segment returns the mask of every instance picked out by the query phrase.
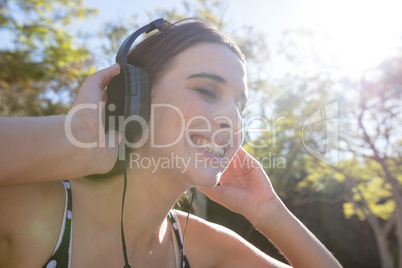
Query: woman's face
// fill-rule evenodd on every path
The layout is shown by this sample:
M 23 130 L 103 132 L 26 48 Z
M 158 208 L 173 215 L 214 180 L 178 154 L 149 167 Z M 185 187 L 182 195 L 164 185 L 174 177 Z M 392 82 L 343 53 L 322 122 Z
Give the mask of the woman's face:
M 182 177 L 188 186 L 212 187 L 217 183 L 222 173 L 242 143 L 243 135 L 241 113 L 247 103 L 246 80 L 245 67 L 240 60 L 230 49 L 223 45 L 211 43 L 200 43 L 190 47 L 178 55 L 173 62 L 170 69 L 166 72 L 152 91 L 152 99 L 151 118 L 149 124 L 149 137 L 145 146 L 146 156 L 153 158 L 155 165 L 159 161 L 159 169 L 172 173 L 173 177 Z M 186 176 L 176 176 L 181 174 Z

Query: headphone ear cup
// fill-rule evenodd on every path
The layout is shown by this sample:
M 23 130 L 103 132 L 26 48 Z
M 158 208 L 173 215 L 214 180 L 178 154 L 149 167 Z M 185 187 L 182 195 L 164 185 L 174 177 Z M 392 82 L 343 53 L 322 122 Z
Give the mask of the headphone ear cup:
M 125 114 L 125 97 L 126 79 L 127 73 L 126 69 L 121 66 L 120 72 L 117 76 L 113 77 L 107 86 L 106 92 L 107 94 L 107 100 L 105 110 L 105 131 L 113 129 L 119 129 L 119 118 L 123 118 Z
M 105 130 L 125 128 L 125 134 L 128 139 L 137 135 L 141 134 L 142 126 L 140 125 L 138 116 L 148 123 L 150 115 L 151 97 L 150 90 L 150 82 L 146 71 L 139 67 L 127 64 L 122 64 L 120 74 L 114 77 L 107 86 L 107 100 L 105 114 Z M 120 126 L 119 123 L 123 123 L 122 120 L 124 117 L 124 126 Z
M 131 116 L 138 116 L 143 119 L 145 123 L 148 123 L 150 115 L 151 103 L 151 96 L 150 91 L 151 91 L 149 78 L 145 70 L 139 67 L 127 64 L 127 74 L 130 74 L 126 78 L 126 85 L 125 116 L 125 120 Z M 126 132 L 129 136 L 133 135 L 137 135 L 141 133 L 142 127 L 139 123 L 137 118 L 134 117 L 133 120 L 128 120 L 126 127 Z

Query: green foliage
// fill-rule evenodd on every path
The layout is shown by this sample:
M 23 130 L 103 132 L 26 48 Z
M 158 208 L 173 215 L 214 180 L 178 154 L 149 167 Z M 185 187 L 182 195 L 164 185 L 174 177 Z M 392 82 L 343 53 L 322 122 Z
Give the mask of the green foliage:
M 342 169 L 349 172 L 352 167 L 354 172 L 358 172 L 359 175 L 355 177 L 358 181 L 358 184 L 351 188 L 351 198 L 353 201 L 344 203 L 344 211 L 345 217 L 349 218 L 356 214 L 360 220 L 365 220 L 367 216 L 371 213 L 377 217 L 386 220 L 391 218 L 395 210 L 395 201 L 392 195 L 391 186 L 382 178 L 378 176 L 381 167 L 376 163 L 372 161 L 367 161 L 367 163 L 360 164 L 356 163 L 352 166 Z
M 359 83 L 350 89 L 356 97 L 348 100 L 344 114 L 349 124 L 343 126 L 341 137 L 343 146 L 339 149 L 347 155 L 335 168 L 330 168 L 315 160 L 314 170 L 308 167 L 309 175 L 298 186 L 303 190 L 312 190 L 322 192 L 328 191 L 331 186 L 331 182 L 339 181 L 339 185 L 344 185 L 348 191 L 344 193 L 343 213 L 346 218 L 350 219 L 354 216 L 362 221 L 367 221 L 375 234 L 377 244 L 383 265 L 394 262 L 398 258 L 402 261 L 402 252 L 399 248 L 402 243 L 402 216 L 400 212 L 402 208 L 402 196 L 400 136 L 402 98 L 402 80 L 400 79 L 402 71 L 402 57 L 395 57 L 384 61 L 379 67 L 366 74 Z M 398 257 L 394 256 L 394 261 L 391 253 L 399 250 Z
M 342 172 L 350 172 L 351 168 L 361 170 L 356 178 L 356 184 L 353 188 L 353 199 L 359 203 L 345 203 L 345 216 L 356 214 L 361 219 L 365 219 L 369 213 L 384 220 L 390 219 L 397 208 L 396 200 L 402 198 L 402 181 L 400 180 L 401 166 L 400 135 L 400 115 L 402 111 L 402 81 L 400 77 L 402 73 L 402 57 L 396 57 L 384 61 L 380 66 L 363 77 L 359 89 L 359 97 L 351 113 L 355 119 L 355 130 L 348 140 L 348 150 L 362 157 L 361 164 L 350 167 Z M 358 204 L 364 200 L 365 206 Z
M 326 128 L 325 122 L 318 122 L 307 127 L 302 134 L 302 126 L 308 117 L 338 97 L 332 91 L 333 82 L 324 77 L 318 76 L 309 77 L 291 76 L 290 75 L 276 82 L 275 87 L 268 91 L 264 91 L 259 99 L 260 111 L 255 110 L 251 113 L 251 117 L 257 113 L 262 119 L 260 122 L 264 132 L 255 139 L 250 135 L 247 124 L 245 125 L 246 131 L 247 150 L 258 159 L 271 158 L 275 158 L 277 164 L 280 159 L 284 159 L 286 163 L 286 167 L 279 167 L 278 165 L 267 167 L 266 170 L 270 177 L 275 189 L 281 198 L 293 200 L 299 202 L 301 197 L 308 195 L 305 188 L 299 186 L 300 183 L 305 182 L 306 178 L 315 172 L 315 164 L 310 161 L 309 154 L 303 145 L 303 139 L 307 146 L 320 150 L 325 146 L 326 133 L 322 131 Z M 323 182 L 322 187 L 326 187 L 329 182 Z
M 385 188 L 382 184 L 384 183 L 382 179 L 377 177 L 378 178 L 372 178 L 369 184 L 360 184 L 357 186 L 362 194 L 368 205 L 371 211 L 375 216 L 384 220 L 389 220 L 392 216 L 395 210 L 395 202 L 392 198 L 392 194 L 390 190 L 390 186 L 387 184 Z M 344 203 L 344 213 L 347 218 L 349 218 L 354 215 L 358 216 L 360 220 L 365 220 L 368 212 L 364 207 L 357 207 L 354 202 L 348 202 Z M 358 192 L 356 188 L 352 188 L 353 196 L 354 201 L 359 203 L 362 199 L 362 196 Z
M 320 161 L 316 161 L 312 158 L 310 158 L 310 161 L 307 161 L 306 169 L 307 175 L 304 180 L 300 181 L 298 185 L 298 189 L 302 190 L 303 189 L 308 188 L 314 191 L 321 192 L 330 190 L 332 186 L 345 181 L 345 177 L 342 173 L 334 172 L 333 168 L 325 163 Z
M 94 71 L 90 54 L 87 48 L 75 45 L 75 38 L 67 27 L 72 21 L 85 18 L 96 12 L 85 7 L 83 2 L 78 0 L 72 1 L 30 0 L 28 1 L 3 1 L 0 12 L 0 30 L 11 37 L 0 49 L 0 60 L 2 67 L 0 73 L 0 115 L 17 115 L 32 116 L 65 113 L 75 91 L 87 76 Z

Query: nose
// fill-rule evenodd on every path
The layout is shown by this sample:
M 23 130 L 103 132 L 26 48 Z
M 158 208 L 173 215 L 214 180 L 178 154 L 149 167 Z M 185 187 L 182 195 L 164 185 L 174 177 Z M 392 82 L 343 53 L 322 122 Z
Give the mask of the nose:
M 233 131 L 233 134 L 237 134 L 243 130 L 243 124 L 241 116 L 239 111 L 238 108 L 235 103 L 231 103 L 233 104 L 228 104 L 220 105 L 220 109 L 217 109 L 217 110 L 214 117 L 214 125 L 215 129 L 226 129 L 229 131 Z

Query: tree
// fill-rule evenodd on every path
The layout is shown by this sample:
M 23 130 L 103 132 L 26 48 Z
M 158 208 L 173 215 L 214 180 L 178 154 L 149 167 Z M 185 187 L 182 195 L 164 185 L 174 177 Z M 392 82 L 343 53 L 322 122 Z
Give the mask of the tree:
M 62 0 L 44 0 L 38 1 L 34 0 L 2 1 L 0 5 L 0 30 L 4 36 L 4 45 L 0 49 L 0 60 L 2 67 L 0 73 L 0 115 L 16 115 L 33 116 L 66 113 L 67 106 L 76 90 L 87 76 L 94 71 L 91 56 L 87 48 L 76 45 L 74 36 L 67 27 L 73 20 L 82 19 L 94 14 L 95 10 L 86 9 L 81 0 L 70 1 Z
M 325 184 L 328 189 L 328 179 L 332 178 L 347 189 L 339 198 L 343 198 L 343 207 L 345 218 L 351 218 L 356 215 L 361 221 L 367 221 L 374 235 L 381 261 L 381 267 L 395 267 L 395 263 L 402 268 L 402 254 L 401 250 L 402 240 L 402 207 L 401 144 L 402 140 L 400 135 L 402 98 L 402 81 L 400 77 L 402 73 L 402 57 L 386 59 L 379 67 L 369 72 L 361 79 L 360 84 L 351 87 L 353 97 L 345 107 L 348 124 L 341 130 L 341 143 L 340 151 L 345 154 L 344 159 L 334 168 L 312 158 L 311 165 L 307 167 L 309 175 L 299 186 L 306 189 L 315 189 L 319 191 L 318 186 Z
M 354 135 L 345 138 L 347 151 L 352 152 L 360 162 L 355 167 L 361 167 L 361 173 L 356 176 L 349 176 L 350 168 L 339 169 L 351 183 L 352 191 L 349 202 L 344 205 L 346 216 L 356 214 L 363 220 L 367 220 L 372 228 L 377 242 L 383 267 L 393 267 L 396 262 L 398 267 L 402 267 L 402 179 L 401 175 L 402 159 L 401 149 L 402 141 L 400 134 L 402 107 L 402 57 L 394 57 L 386 60 L 376 69 L 367 74 L 361 80 L 358 94 L 358 98 L 350 112 L 351 125 Z M 397 239 L 397 256 L 392 255 L 392 245 L 388 238 L 393 231 Z
M 400 131 L 401 119 L 402 66 L 400 57 L 396 57 L 387 60 L 376 69 L 368 73 L 361 79 L 360 85 L 350 81 L 346 97 L 334 96 L 341 104 L 339 127 L 339 151 L 343 157 L 341 162 L 331 166 L 308 154 L 303 157 L 304 168 L 301 169 L 305 176 L 301 178 L 294 193 L 296 203 L 315 202 L 317 197 L 321 194 L 320 202 L 332 203 L 340 201 L 344 202 L 343 208 L 345 217 L 350 218 L 355 215 L 369 224 L 376 240 L 382 267 L 394 267 L 394 263 L 399 259 L 399 267 L 402 267 L 402 242 L 401 235 L 402 231 L 401 218 L 402 209 L 401 204 L 401 140 Z M 281 50 L 290 62 L 301 69 L 304 61 L 319 61 L 308 46 L 299 48 L 300 35 L 307 35 L 309 40 L 315 37 L 313 32 L 303 30 L 299 32 L 286 32 Z M 313 133 L 308 144 L 320 151 L 319 145 L 323 144 L 319 137 L 320 132 L 318 128 L 312 128 Z M 297 111 L 298 104 L 291 101 L 296 96 L 290 95 L 287 103 L 283 102 L 288 109 Z M 329 199 L 331 190 L 336 188 L 340 189 L 334 199 Z M 314 82 L 306 78 L 307 74 L 302 80 L 308 83 Z M 310 94 L 304 94 L 305 98 L 311 98 Z M 297 169 L 288 172 L 298 174 Z M 319 62 L 315 65 L 326 68 Z M 288 170 L 295 167 L 287 165 Z M 326 87 L 327 94 L 332 93 Z M 306 58 L 306 54 L 312 55 Z M 349 79 L 345 78 L 343 82 Z

